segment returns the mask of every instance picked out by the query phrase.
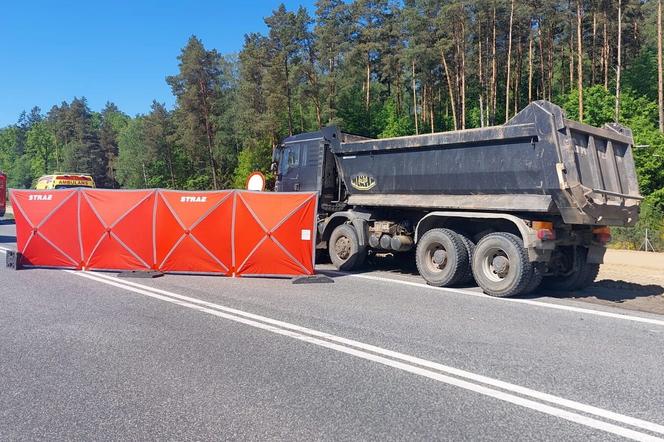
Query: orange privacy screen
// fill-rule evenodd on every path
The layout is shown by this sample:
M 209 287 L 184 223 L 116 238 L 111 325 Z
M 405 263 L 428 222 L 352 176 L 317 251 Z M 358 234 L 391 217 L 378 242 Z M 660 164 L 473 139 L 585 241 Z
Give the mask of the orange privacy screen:
M 194 192 L 165 190 L 108 190 L 79 188 L 47 191 L 11 190 L 11 198 L 15 213 L 18 251 L 22 254 L 22 265 L 93 270 L 157 270 L 165 272 L 207 273 L 233 276 L 248 275 L 258 276 L 309 275 L 314 273 L 314 253 L 317 198 L 315 193 L 268 193 L 241 191 Z

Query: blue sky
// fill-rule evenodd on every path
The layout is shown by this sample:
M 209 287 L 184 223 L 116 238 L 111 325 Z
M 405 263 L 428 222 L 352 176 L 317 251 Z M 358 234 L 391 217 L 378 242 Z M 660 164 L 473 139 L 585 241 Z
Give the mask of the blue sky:
M 263 21 L 282 2 L 277 0 L 240 1 L 215 0 L 133 0 L 99 1 L 95 0 L 25 1 L 6 0 L 2 2 L 0 17 L 0 127 L 14 123 L 21 111 L 37 105 L 45 112 L 53 105 L 77 96 L 86 96 L 92 110 L 100 110 L 107 101 L 113 101 L 125 112 L 131 115 L 148 111 L 153 98 L 172 107 L 174 100 L 163 78 L 177 72 L 177 56 L 191 34 L 197 35 L 208 48 L 215 48 L 223 54 L 240 51 L 245 33 L 267 31 Z M 313 11 L 314 0 L 282 0 L 290 11 L 302 5 Z

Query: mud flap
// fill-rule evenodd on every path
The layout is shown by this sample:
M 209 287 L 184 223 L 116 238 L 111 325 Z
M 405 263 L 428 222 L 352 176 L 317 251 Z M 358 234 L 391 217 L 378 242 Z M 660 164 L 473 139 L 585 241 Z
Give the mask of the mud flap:
M 606 248 L 602 246 L 588 246 L 588 252 L 586 260 L 586 263 L 591 264 L 602 264 L 605 252 L 606 252 Z

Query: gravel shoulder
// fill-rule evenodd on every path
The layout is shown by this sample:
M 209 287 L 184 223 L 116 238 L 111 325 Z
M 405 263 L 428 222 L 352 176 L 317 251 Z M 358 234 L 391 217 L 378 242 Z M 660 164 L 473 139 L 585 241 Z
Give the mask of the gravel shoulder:
M 596 282 L 590 287 L 582 292 L 558 294 L 557 297 L 571 298 L 598 304 L 617 306 L 628 309 L 655 313 L 664 315 L 664 253 L 645 252 L 609 249 L 605 255 L 605 259 Z

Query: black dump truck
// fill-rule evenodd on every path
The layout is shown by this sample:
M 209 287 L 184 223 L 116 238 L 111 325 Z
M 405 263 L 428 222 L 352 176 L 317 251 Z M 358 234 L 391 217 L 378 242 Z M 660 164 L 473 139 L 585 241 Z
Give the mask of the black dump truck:
M 347 272 L 362 265 L 368 253 L 392 253 L 405 259 L 415 259 L 418 271 L 428 284 L 436 286 L 456 286 L 476 282 L 487 294 L 500 297 L 515 296 L 533 291 L 544 281 L 550 289 L 577 290 L 588 286 L 596 277 L 610 238 L 610 226 L 631 226 L 637 221 L 640 196 L 632 153 L 633 137 L 628 128 L 613 123 L 597 128 L 566 119 L 560 108 L 544 100 L 532 103 L 502 126 L 384 139 L 369 139 L 342 133 L 334 127 L 288 137 L 275 149 L 273 168 L 277 173 L 275 191 L 317 191 L 319 195 L 318 249 L 327 250 L 334 266 Z

